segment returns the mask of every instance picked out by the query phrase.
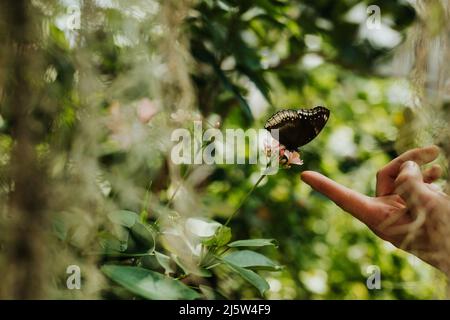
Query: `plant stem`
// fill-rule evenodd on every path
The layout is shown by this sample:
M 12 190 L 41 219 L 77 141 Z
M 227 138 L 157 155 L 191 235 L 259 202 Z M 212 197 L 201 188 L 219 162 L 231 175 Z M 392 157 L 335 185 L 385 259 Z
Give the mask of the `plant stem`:
M 177 186 L 171 196 L 166 205 L 167 208 L 171 208 L 170 207 L 177 194 L 181 188 L 181 187 L 183 183 L 191 173 L 192 172 L 194 168 L 193 166 L 189 166 L 186 170 Z M 194 159 L 198 154 L 205 146 L 205 144 L 202 144 L 197 150 L 194 156 Z M 154 225 L 158 226 L 159 225 L 160 217 L 159 217 L 155 220 Z
M 144 199 L 141 210 L 140 215 L 141 222 L 147 222 L 148 216 L 149 199 L 151 190 L 150 191 L 151 187 L 153 181 L 151 180 L 149 183 L 145 193 Z
M 239 205 L 235 211 L 231 214 L 227 220 L 224 225 L 227 226 L 233 217 L 237 214 L 244 204 L 248 198 L 253 192 L 263 179 L 263 178 L 267 176 L 264 174 L 262 174 L 252 188 L 241 201 Z
M 185 172 L 173 193 L 168 201 L 169 202 L 165 205 L 168 207 L 171 205 L 176 195 L 180 189 L 184 181 L 185 181 L 192 171 L 194 167 L 192 166 L 191 166 L 187 168 Z M 199 153 L 206 145 L 207 144 L 202 143 L 198 149 L 196 151 L 194 158 L 195 159 Z
M 188 168 L 187 168 L 185 172 L 173 193 L 168 202 L 166 205 L 167 207 L 171 207 L 170 206 L 174 199 L 176 195 L 180 189 L 182 185 L 184 180 L 186 180 L 186 179 L 191 172 L 193 168 L 192 166 Z

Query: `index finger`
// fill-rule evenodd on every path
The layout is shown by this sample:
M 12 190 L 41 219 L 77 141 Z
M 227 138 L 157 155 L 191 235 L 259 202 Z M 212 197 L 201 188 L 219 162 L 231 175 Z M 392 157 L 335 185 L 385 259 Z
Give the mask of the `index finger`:
M 393 160 L 380 170 L 377 175 L 376 196 L 384 196 L 392 193 L 395 189 L 394 182 L 398 174 L 403 163 L 407 161 L 413 161 L 420 165 L 428 163 L 434 160 L 438 157 L 439 153 L 439 148 L 433 145 L 426 147 L 420 148 L 416 148 L 408 151 L 402 154 Z
M 344 210 L 348 212 L 361 221 L 367 224 L 371 219 L 369 210 L 367 208 L 368 197 L 360 193 L 350 189 L 314 171 L 306 171 L 301 174 L 301 179 L 312 187 L 312 188 L 326 196 Z

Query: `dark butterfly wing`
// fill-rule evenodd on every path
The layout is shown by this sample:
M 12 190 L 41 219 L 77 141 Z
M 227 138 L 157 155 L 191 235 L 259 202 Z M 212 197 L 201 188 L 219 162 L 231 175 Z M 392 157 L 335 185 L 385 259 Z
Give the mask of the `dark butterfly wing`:
M 267 120 L 265 127 L 266 130 L 278 129 L 279 137 L 279 142 L 285 146 L 289 150 L 295 150 L 311 141 L 318 135 L 325 125 L 329 117 L 330 112 L 327 108 L 319 106 L 312 109 L 284 110 L 279 111 Z

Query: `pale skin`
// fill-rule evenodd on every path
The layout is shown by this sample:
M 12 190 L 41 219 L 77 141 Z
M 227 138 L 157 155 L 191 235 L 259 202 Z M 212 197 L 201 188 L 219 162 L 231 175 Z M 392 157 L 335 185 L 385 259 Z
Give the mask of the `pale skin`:
M 440 165 L 434 165 L 423 171 L 420 166 L 430 163 L 439 156 L 439 148 L 435 146 L 426 147 L 409 150 L 390 162 L 377 173 L 376 196 L 370 197 L 348 188 L 316 172 L 306 171 L 301 174 L 301 179 L 317 191 L 325 195 L 343 209 L 365 224 L 379 237 L 406 251 L 410 252 L 446 273 L 450 276 L 450 197 L 431 184 L 443 174 Z

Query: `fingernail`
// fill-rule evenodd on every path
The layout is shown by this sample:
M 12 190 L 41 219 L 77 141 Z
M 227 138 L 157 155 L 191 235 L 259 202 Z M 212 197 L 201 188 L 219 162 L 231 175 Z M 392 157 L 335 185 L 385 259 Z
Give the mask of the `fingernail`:
M 413 168 L 415 165 L 416 164 L 412 161 L 408 161 L 405 163 L 407 168 Z
M 414 162 L 412 161 L 406 161 L 403 165 L 404 168 L 412 168 L 414 166 Z

